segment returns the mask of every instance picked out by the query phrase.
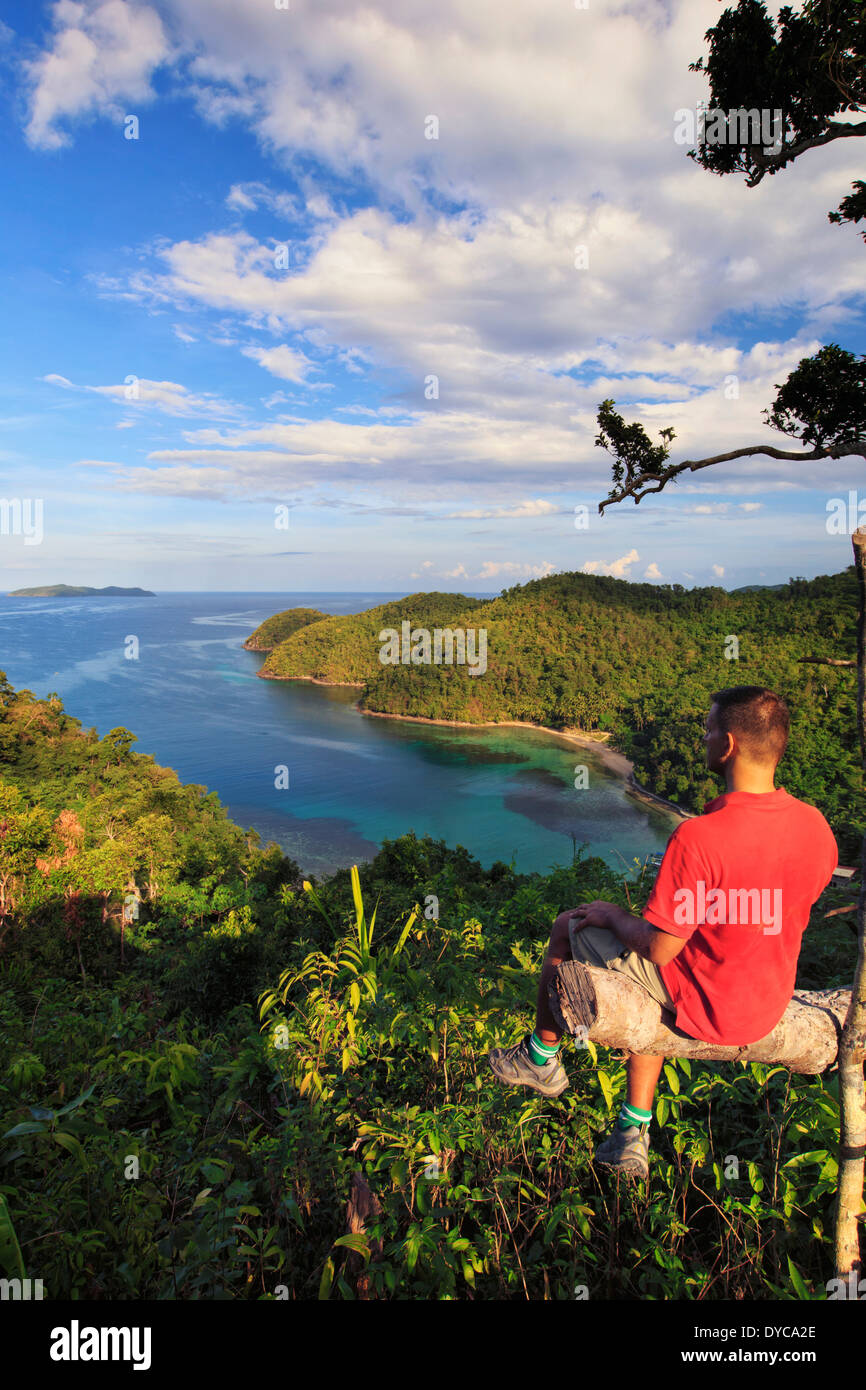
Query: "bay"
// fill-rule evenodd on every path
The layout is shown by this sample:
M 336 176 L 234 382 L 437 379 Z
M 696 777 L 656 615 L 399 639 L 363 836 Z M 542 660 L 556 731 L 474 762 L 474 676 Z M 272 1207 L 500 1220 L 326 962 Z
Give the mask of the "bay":
M 464 847 L 486 867 L 501 859 L 523 873 L 567 863 L 580 845 L 629 875 L 646 856 L 662 849 L 677 822 L 671 813 L 632 799 L 596 755 L 545 732 L 518 728 L 454 728 L 363 716 L 356 708 L 359 690 L 257 678 L 265 656 L 243 650 L 243 641 L 268 615 L 297 605 L 331 613 L 354 614 L 402 594 L 300 593 L 168 593 L 152 598 L 0 599 L 0 666 L 15 687 L 61 695 L 66 711 L 103 735 L 118 725 L 137 735 L 136 749 L 175 769 L 182 781 L 200 784 L 217 793 L 234 820 L 277 842 L 306 874 L 319 875 L 372 858 L 381 844 L 410 830 Z M 588 767 L 588 787 L 575 789 L 575 767 Z M 137 639 L 138 659 L 127 658 L 131 638 Z

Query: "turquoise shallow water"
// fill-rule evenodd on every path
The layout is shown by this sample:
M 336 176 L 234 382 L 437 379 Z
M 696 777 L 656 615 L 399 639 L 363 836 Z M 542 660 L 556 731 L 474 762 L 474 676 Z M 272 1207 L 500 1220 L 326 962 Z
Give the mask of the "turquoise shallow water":
M 16 687 L 27 687 L 40 696 L 56 690 L 70 713 L 102 734 L 119 725 L 137 734 L 137 749 L 176 769 L 182 780 L 203 784 L 218 794 L 235 820 L 278 842 L 306 873 L 319 874 L 373 857 L 380 843 L 410 830 L 464 846 L 486 866 L 497 860 L 513 861 L 518 871 L 544 870 L 571 860 L 574 844 L 586 844 L 611 865 L 631 873 L 637 860 L 663 847 L 676 822 L 670 814 L 627 797 L 620 781 L 607 773 L 596 756 L 548 734 L 526 729 L 455 729 L 362 716 L 354 706 L 358 691 L 300 683 L 262 681 L 256 674 L 264 657 L 243 650 L 242 642 L 265 617 L 287 607 L 306 606 L 337 613 L 358 612 L 395 596 L 380 594 L 183 594 L 144 599 L 0 599 L 0 666 Z M 589 786 L 578 791 L 574 786 L 575 764 L 587 765 Z M 124 658 L 126 638 L 138 637 L 139 660 Z M 288 787 L 275 787 L 280 766 L 288 770 Z

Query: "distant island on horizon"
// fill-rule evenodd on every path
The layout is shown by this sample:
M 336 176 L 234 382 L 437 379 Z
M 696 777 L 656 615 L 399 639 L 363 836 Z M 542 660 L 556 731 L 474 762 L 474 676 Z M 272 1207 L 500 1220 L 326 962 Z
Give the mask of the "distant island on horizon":
M 139 596 L 156 597 L 153 592 L 138 587 L 126 588 L 115 586 L 96 588 L 85 586 L 71 586 L 63 584 L 50 585 L 22 588 L 8 593 L 7 597 L 68 597 L 91 596 Z

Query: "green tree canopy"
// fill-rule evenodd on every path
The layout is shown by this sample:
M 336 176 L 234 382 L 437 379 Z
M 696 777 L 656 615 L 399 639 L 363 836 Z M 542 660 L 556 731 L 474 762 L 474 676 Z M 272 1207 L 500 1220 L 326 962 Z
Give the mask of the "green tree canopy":
M 837 119 L 866 109 L 866 24 L 863 0 L 807 0 L 799 13 L 785 5 L 774 22 L 762 0 L 738 0 L 705 35 L 710 51 L 690 66 L 692 71 L 706 72 L 710 86 L 710 105 L 715 111 L 760 110 L 781 111 L 784 131 L 781 147 L 774 151 L 754 129 L 743 143 L 736 137 L 747 132 L 726 119 L 719 139 L 705 143 L 689 153 L 701 166 L 718 174 L 744 173 L 750 186 L 775 173 L 812 148 L 866 134 L 866 122 Z M 859 222 L 866 214 L 866 184 L 857 180 L 837 212 L 827 214 L 833 222 Z

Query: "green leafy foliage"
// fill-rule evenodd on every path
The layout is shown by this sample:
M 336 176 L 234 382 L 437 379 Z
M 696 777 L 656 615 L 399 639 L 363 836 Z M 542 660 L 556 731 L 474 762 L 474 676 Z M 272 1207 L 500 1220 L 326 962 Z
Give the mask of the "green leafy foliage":
M 638 908 L 651 888 L 644 868 L 621 880 L 600 861 L 582 856 L 547 875 L 518 875 L 502 864 L 485 871 L 464 852 L 409 835 L 388 843 L 373 863 L 323 881 L 279 889 L 284 920 L 254 905 L 250 915 L 264 944 L 254 993 L 240 988 L 217 1016 L 207 1000 L 177 1009 L 176 927 L 155 921 L 146 952 L 133 953 L 112 979 L 47 976 L 32 955 L 4 954 L 0 987 L 0 1187 L 19 1241 L 23 1265 L 53 1299 L 352 1299 L 364 1297 L 412 1299 L 572 1298 L 580 1287 L 596 1298 L 818 1297 L 832 1268 L 831 1226 L 839 1111 L 834 1078 L 792 1078 L 780 1067 L 669 1061 L 664 1072 L 647 1187 L 604 1176 L 591 1158 L 625 1091 L 623 1059 L 594 1046 L 565 1048 L 572 1087 L 557 1103 L 501 1089 L 485 1066 L 487 1050 L 513 1041 L 525 1025 L 551 921 L 563 907 L 602 896 Z M 828 985 L 850 976 L 854 950 L 821 903 L 807 936 L 819 943 L 810 967 Z M 378 1202 L 363 1231 L 347 1230 L 347 1202 L 355 1174 L 362 1174 Z M 427 892 L 440 898 L 440 919 L 428 921 L 419 906 Z M 239 937 L 221 933 L 216 948 L 229 952 Z M 738 1157 L 739 1175 L 726 1177 L 732 1153 Z
M 485 1053 L 520 1036 L 533 1006 L 538 972 L 554 916 L 580 902 L 604 897 L 639 911 L 652 886 L 645 867 L 624 879 L 585 854 L 546 875 L 520 875 L 501 862 L 485 870 L 463 848 L 409 835 L 387 842 L 373 862 L 312 883 L 274 848 L 230 823 L 218 800 L 133 752 L 125 729 L 100 740 L 66 715 L 56 697 L 41 702 L 0 678 L 0 1183 L 0 1260 L 6 1277 L 41 1279 L 48 1299 L 573 1299 L 582 1288 L 593 1298 L 818 1298 L 833 1266 L 829 1232 L 837 1178 L 838 1102 L 835 1077 L 793 1079 L 781 1068 L 668 1061 L 658 1101 L 648 1186 L 604 1177 L 591 1158 L 625 1091 L 624 1061 L 594 1045 L 564 1047 L 572 1088 L 556 1103 L 502 1089 L 487 1068 Z M 817 907 L 801 953 L 800 986 L 836 985 L 850 980 L 856 946 L 844 917 L 823 914 L 851 902 L 848 890 L 830 889 Z M 813 636 L 847 632 L 835 581 L 819 582 L 777 619 Z M 348 1228 L 347 1202 L 360 1174 L 376 1201 L 361 1230 Z M 611 580 L 595 611 L 628 639 L 630 619 Z M 657 594 L 632 609 L 663 632 Z M 556 631 L 557 606 L 536 603 L 537 621 Z M 439 919 L 424 915 L 428 894 L 439 899 Z M 742 599 L 763 615 L 766 594 Z M 122 921 L 130 893 L 140 917 Z M 684 613 L 693 596 L 674 596 Z
M 771 411 L 765 412 L 766 421 L 777 429 L 815 447 L 848 442 L 851 452 L 866 447 L 866 354 L 859 357 L 832 344 L 823 348 L 811 358 L 804 358 L 783 384 L 777 386 L 777 395 Z
M 784 143 L 778 153 L 768 154 L 764 139 L 738 140 L 740 131 L 725 130 L 725 140 L 705 144 L 690 154 L 701 166 L 721 175 L 742 172 L 752 186 L 768 173 L 772 175 L 815 145 L 846 136 L 845 124 L 837 118 L 866 108 L 866 31 L 862 0 L 805 0 L 798 13 L 790 6 L 783 6 L 774 20 L 762 0 L 739 0 L 735 6 L 729 6 L 706 35 L 710 53 L 691 65 L 691 70 L 706 72 L 710 86 L 709 107 L 728 113 L 742 109 L 781 111 L 784 123 Z M 829 218 L 835 222 L 857 221 L 862 214 L 862 184 L 855 182 L 854 191 Z
M 559 574 L 518 586 L 489 601 L 469 601 L 458 595 L 418 595 L 351 617 L 336 617 L 298 632 L 272 652 L 261 673 L 278 677 L 306 676 L 362 684 L 361 707 L 398 716 L 478 722 L 519 721 L 556 729 L 577 729 L 607 738 L 633 761 L 640 784 L 689 811 L 698 811 L 722 789 L 706 768 L 702 740 L 703 724 L 713 690 L 732 684 L 761 684 L 776 690 L 788 701 L 793 716 L 789 749 L 779 769 L 779 782 L 792 794 L 818 805 L 831 823 L 845 863 L 856 854 L 864 828 L 862 775 L 856 745 L 855 670 L 802 664 L 801 657 L 820 655 L 849 658 L 855 653 L 857 600 L 853 566 L 841 574 L 760 590 L 727 593 L 722 589 L 643 584 L 579 573 Z M 381 665 L 379 630 L 408 618 L 416 626 L 485 627 L 487 634 L 487 670 L 475 677 L 460 665 Z M 739 636 L 738 660 L 726 656 L 728 634 Z
M 244 645 L 250 650 L 269 651 L 274 647 L 287 639 L 296 632 L 309 625 L 326 619 L 328 615 L 319 610 L 304 608 L 297 608 L 283 611 L 265 620 L 247 640 Z

